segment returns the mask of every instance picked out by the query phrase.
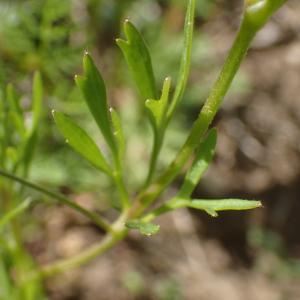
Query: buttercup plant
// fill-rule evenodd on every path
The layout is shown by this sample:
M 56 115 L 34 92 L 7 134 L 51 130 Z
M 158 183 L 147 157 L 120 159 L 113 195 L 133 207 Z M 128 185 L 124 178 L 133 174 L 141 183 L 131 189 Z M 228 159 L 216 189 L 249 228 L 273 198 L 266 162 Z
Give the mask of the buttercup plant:
M 105 237 L 99 242 L 74 257 L 42 266 L 33 271 L 28 278 L 45 277 L 54 275 L 85 264 L 111 248 L 126 236 L 131 229 L 138 229 L 142 235 L 151 235 L 159 232 L 159 225 L 152 223 L 157 216 L 176 209 L 187 207 L 202 210 L 215 218 L 220 211 L 231 210 L 246 210 L 261 207 L 261 202 L 241 199 L 194 199 L 190 196 L 213 159 L 217 138 L 217 130 L 209 128 L 228 90 L 255 35 L 275 12 L 284 4 L 287 0 L 247 0 L 244 5 L 243 16 L 239 30 L 223 67 L 185 142 L 170 165 L 158 176 L 156 170 L 157 160 L 160 153 L 169 123 L 180 103 L 186 87 L 191 63 L 191 56 L 194 24 L 195 0 L 188 0 L 184 34 L 184 46 L 177 83 L 172 94 L 172 80 L 167 76 L 162 85 L 162 93 L 158 93 L 150 54 L 144 40 L 136 28 L 129 20 L 125 20 L 124 27 L 125 39 L 116 39 L 117 43 L 123 53 L 137 88 L 148 119 L 153 130 L 153 147 L 148 172 L 145 176 L 145 182 L 139 191 L 129 191 L 125 181 L 126 170 L 124 165 L 126 141 L 122 129 L 122 122 L 117 111 L 109 107 L 104 82 L 89 53 L 85 53 L 83 59 L 83 75 L 77 75 L 74 80 L 81 91 L 91 114 L 103 136 L 110 154 L 106 156 L 84 129 L 78 126 L 72 119 L 60 112 L 53 111 L 54 121 L 69 145 L 101 172 L 105 173 L 113 182 L 119 195 L 119 217 L 111 223 L 95 212 L 87 210 L 66 197 L 47 190 L 28 181 L 4 170 L 0 170 L 1 175 L 45 194 L 83 214 L 106 232 Z M 183 168 L 192 157 L 194 161 L 184 178 L 183 183 L 176 196 L 160 205 L 152 207 L 161 195 L 181 172 Z M 1 217 L 8 219 L 7 214 Z M 11 217 L 16 216 L 9 212 Z

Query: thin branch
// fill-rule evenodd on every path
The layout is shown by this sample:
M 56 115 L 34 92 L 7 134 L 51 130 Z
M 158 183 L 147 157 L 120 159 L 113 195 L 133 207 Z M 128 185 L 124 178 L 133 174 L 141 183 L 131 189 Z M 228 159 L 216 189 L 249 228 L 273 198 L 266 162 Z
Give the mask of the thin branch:
M 8 179 L 19 183 L 29 188 L 39 192 L 51 198 L 56 199 L 58 203 L 59 202 L 75 210 L 85 216 L 101 228 L 108 232 L 112 232 L 112 228 L 111 228 L 110 224 L 101 217 L 94 213 L 84 208 L 66 197 L 60 194 L 51 191 L 35 184 L 28 181 L 17 176 L 0 169 L 0 176 L 2 176 Z

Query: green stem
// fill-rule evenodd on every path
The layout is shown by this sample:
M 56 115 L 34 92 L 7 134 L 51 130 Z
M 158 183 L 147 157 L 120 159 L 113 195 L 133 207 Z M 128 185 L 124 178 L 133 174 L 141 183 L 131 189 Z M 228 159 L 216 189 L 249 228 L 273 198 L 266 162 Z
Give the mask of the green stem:
M 89 219 L 101 228 L 108 232 L 112 232 L 112 228 L 111 227 L 106 221 L 96 214 L 86 209 L 72 201 L 66 197 L 62 195 L 48 190 L 44 188 L 30 182 L 24 179 L 18 177 L 3 170 L 0 170 L 0 176 L 2 176 L 8 179 L 19 183 L 30 188 L 48 196 L 57 200 L 61 203 L 66 205 L 87 217 Z
M 239 31 L 232 47 L 219 76 L 212 89 L 211 93 L 205 103 L 196 121 L 193 126 L 189 135 L 185 143 L 167 170 L 160 176 L 156 182 L 152 184 L 149 188 L 138 196 L 136 201 L 139 208 L 135 206 L 134 210 L 139 214 L 154 201 L 175 178 L 180 172 L 182 168 L 200 142 L 216 114 L 232 82 L 234 77 L 237 72 L 253 38 L 256 32 L 252 27 L 251 28 L 245 18 L 242 23 Z
M 68 270 L 78 267 L 87 263 L 105 252 L 113 247 L 116 243 L 120 241 L 123 237 L 122 235 L 117 238 L 113 235 L 109 234 L 98 244 L 92 246 L 86 250 L 75 256 L 69 259 L 62 260 L 50 265 L 42 267 L 39 273 L 39 275 L 45 278 L 51 276 L 62 273 Z
M 164 174 L 137 197 L 135 202 L 130 211 L 126 210 L 124 212 L 112 227 L 114 233 L 108 233 L 104 239 L 99 243 L 89 248 L 75 257 L 42 267 L 39 275 L 46 277 L 63 272 L 86 263 L 108 250 L 125 237 L 128 232 L 124 225 L 125 221 L 131 218 L 138 217 L 164 190 L 173 180 L 177 176 L 188 159 L 194 150 L 199 144 L 203 136 L 207 130 L 219 108 L 221 103 L 225 96 L 255 34 L 260 27 L 250 23 L 247 14 L 246 14 L 232 48 L 221 72 L 221 73 L 214 86 L 211 93 L 201 111 L 184 145 L 181 149 L 173 162 Z M 283 4 L 286 0 L 265 0 L 269 3 L 277 3 L 269 6 L 273 9 L 272 13 Z M 156 210 L 156 215 L 170 210 L 169 207 L 164 206 Z M 271 16 L 266 14 L 265 17 Z
M 124 212 L 119 218 L 112 226 L 113 232 L 115 233 L 109 233 L 98 243 L 89 247 L 89 248 L 75 256 L 68 259 L 64 259 L 48 265 L 41 267 L 37 273 L 33 273 L 25 280 L 31 280 L 37 277 L 44 277 L 44 278 L 65 272 L 71 269 L 78 267 L 87 263 L 105 252 L 110 249 L 126 236 L 128 233 L 128 229 L 124 225 L 128 217 L 127 212 Z
M 151 182 L 154 175 L 158 159 L 159 153 L 161 149 L 163 141 L 165 131 L 165 127 L 163 128 L 162 128 L 160 132 L 158 131 L 154 132 L 154 139 L 152 151 L 151 156 L 149 169 L 147 177 L 145 183 L 144 187 L 147 187 Z
M 120 171 L 115 171 L 114 175 L 113 176 L 114 182 L 118 190 L 121 201 L 122 209 L 123 211 L 127 210 L 130 206 L 130 204 L 128 192 L 125 185 L 122 177 Z
M 154 130 L 154 141 L 152 149 L 149 172 L 146 181 L 145 186 L 148 186 L 151 182 L 154 175 L 158 159 L 161 149 L 163 145 L 164 137 L 169 123 L 178 105 L 182 99 L 187 83 L 190 70 L 191 62 L 192 47 L 194 27 L 195 4 L 195 0 L 189 0 L 187 7 L 187 12 L 185 20 L 184 33 L 185 31 L 183 53 L 181 60 L 179 74 L 175 91 L 172 100 L 168 109 L 166 113 L 166 120 L 164 125 L 158 130 Z

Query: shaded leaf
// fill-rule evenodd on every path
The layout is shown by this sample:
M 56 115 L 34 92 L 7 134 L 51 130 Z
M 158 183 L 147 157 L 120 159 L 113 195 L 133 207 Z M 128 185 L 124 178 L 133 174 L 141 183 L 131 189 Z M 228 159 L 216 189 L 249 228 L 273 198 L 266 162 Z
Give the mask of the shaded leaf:
M 32 96 L 32 111 L 33 115 L 32 130 L 35 130 L 38 126 L 41 116 L 42 103 L 43 91 L 43 85 L 41 76 L 39 72 L 37 70 L 34 75 L 33 83 Z
M 53 111 L 53 116 L 56 124 L 63 135 L 66 139 L 66 142 L 72 146 L 75 150 L 96 167 L 111 176 L 111 171 L 109 166 L 106 161 L 99 149 L 95 143 L 86 132 L 70 119 L 70 118 L 63 114 L 55 111 Z
M 3 230 L 4 226 L 10 222 L 13 219 L 22 213 L 29 207 L 31 203 L 31 199 L 27 199 L 24 201 L 16 207 L 8 212 L 0 218 L 0 232 Z
M 146 235 L 149 236 L 155 234 L 159 231 L 160 227 L 159 225 L 153 223 L 143 222 L 142 222 L 138 220 L 131 220 L 127 222 L 126 223 L 126 227 L 130 229 L 135 229 L 139 230 L 142 235 Z
M 192 166 L 189 170 L 186 175 L 182 186 L 178 194 L 179 197 L 189 197 L 192 193 L 210 164 L 212 160 L 214 153 L 216 145 L 217 139 L 217 133 L 216 129 L 212 129 L 208 134 L 208 135 L 200 146 L 198 150 Z
M 32 92 L 32 121 L 31 126 L 26 133 L 26 137 L 22 146 L 22 158 L 24 174 L 25 177 L 27 173 L 34 154 L 35 147 L 37 142 L 39 122 L 41 118 L 42 105 L 43 91 L 43 85 L 41 75 L 37 70 L 34 75 L 33 81 Z
M 117 112 L 112 108 L 110 108 L 111 117 L 113 126 L 113 133 L 115 137 L 118 147 L 118 151 L 121 159 L 122 156 L 123 157 L 125 150 L 125 139 L 124 135 L 120 118 Z
M 6 98 L 8 102 L 9 109 L 8 110 L 8 114 L 9 118 L 14 126 L 19 135 L 23 137 L 25 134 L 25 127 L 24 122 L 23 111 L 20 104 L 20 98 L 16 93 L 12 85 L 8 83 L 6 90 Z
M 116 149 L 115 143 L 111 127 L 111 122 L 108 109 L 108 105 L 107 101 L 106 90 L 102 77 L 88 53 L 84 54 L 83 62 L 84 76 L 75 76 L 75 81 L 82 92 L 89 109 L 102 133 L 105 139 L 111 150 L 115 153 Z
M 115 40 L 122 51 L 125 58 L 129 67 L 131 73 L 140 93 L 144 100 L 149 99 L 156 99 L 157 95 L 153 70 L 150 54 L 145 42 L 138 30 L 134 26 L 130 21 L 126 19 L 124 23 L 124 30 L 127 40 L 119 39 Z

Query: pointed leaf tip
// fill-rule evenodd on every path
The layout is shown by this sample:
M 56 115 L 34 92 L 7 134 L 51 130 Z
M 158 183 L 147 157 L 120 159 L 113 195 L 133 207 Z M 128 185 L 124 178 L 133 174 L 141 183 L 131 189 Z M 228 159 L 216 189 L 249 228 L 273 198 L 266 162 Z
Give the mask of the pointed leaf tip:
M 108 105 L 105 85 L 101 75 L 89 54 L 85 54 L 83 58 L 83 64 L 84 74 L 83 76 L 77 75 L 75 79 L 76 84 L 81 90 L 84 96 L 87 105 L 89 109 L 104 137 L 106 141 L 113 153 L 116 153 L 116 147 L 112 131 Z
M 95 166 L 95 167 L 109 175 L 111 175 L 111 170 L 100 150 L 90 136 L 86 132 L 67 116 L 59 112 L 54 111 L 53 114 L 54 119 L 57 126 L 60 131 L 65 138 L 67 143 L 77 152 Z
M 125 58 L 132 76 L 141 95 L 144 101 L 147 99 L 154 99 L 157 97 L 157 93 L 155 85 L 155 81 L 151 58 L 148 48 L 145 42 L 140 33 L 131 22 L 126 18 L 123 25 L 123 29 L 127 40 L 117 39 L 117 44 L 120 48 Z
M 164 81 L 161 97 L 159 100 L 150 99 L 146 100 L 145 105 L 149 111 L 150 111 L 153 122 L 154 123 L 157 130 L 158 130 L 164 125 L 167 115 L 168 105 L 169 99 L 169 95 L 171 84 L 171 77 L 167 77 Z

